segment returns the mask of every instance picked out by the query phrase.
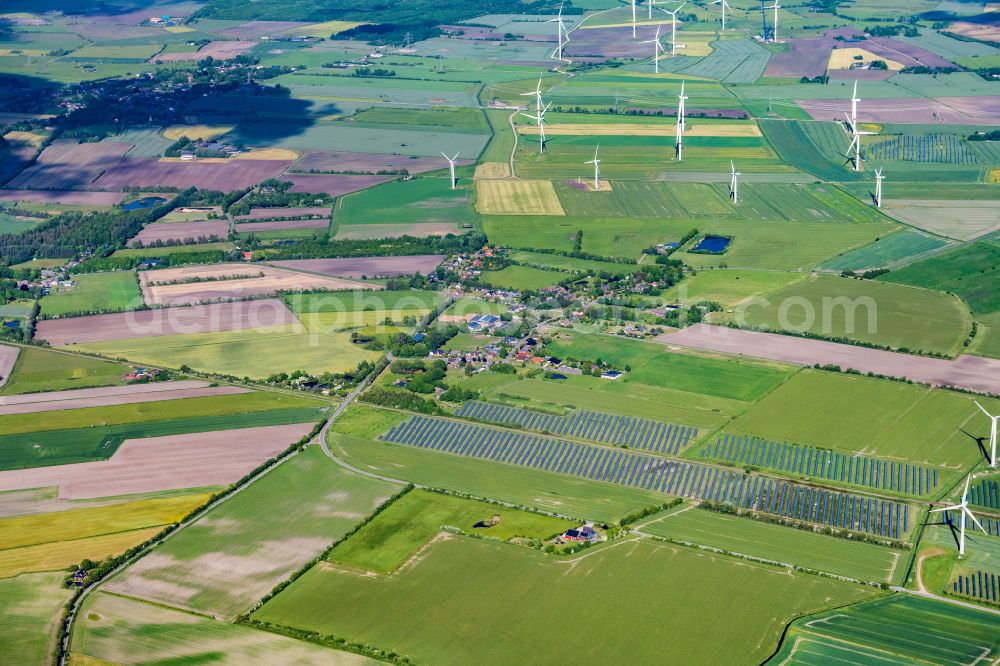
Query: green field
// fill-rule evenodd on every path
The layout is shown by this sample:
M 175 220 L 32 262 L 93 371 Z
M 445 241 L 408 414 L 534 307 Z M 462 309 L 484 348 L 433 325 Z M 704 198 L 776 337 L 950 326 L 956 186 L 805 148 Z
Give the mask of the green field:
M 560 558 L 523 548 L 459 537 L 434 544 L 417 565 L 391 577 L 358 577 L 321 563 L 254 614 L 254 619 L 358 638 L 425 663 L 459 662 L 466 663 L 554 662 L 564 658 L 568 636 L 601 636 L 588 645 L 588 659 L 603 662 L 675 662 L 714 664 L 731 659 L 735 652 L 756 663 L 769 656 L 786 621 L 805 612 L 866 598 L 873 594 L 862 588 L 812 576 L 798 575 L 639 540 L 626 541 L 582 555 Z M 594 607 L 602 603 L 600 591 L 611 590 L 631 602 L 615 604 L 613 614 Z M 766 608 L 767 612 L 742 613 L 739 622 L 723 622 L 733 608 Z M 490 634 L 491 650 L 479 650 L 483 627 L 504 627 Z M 365 598 L 365 604 L 330 604 L 328 599 Z M 649 616 L 672 631 L 650 632 L 647 623 Z
M 380 662 L 358 655 L 322 647 L 306 641 L 297 640 L 258 630 L 107 593 L 98 592 L 89 597 L 83 605 L 70 647 L 72 663 L 80 662 L 84 666 L 104 666 L 108 664 L 136 665 L 148 662 L 150 657 L 173 664 L 213 664 L 262 662 L 316 666 L 374 666 Z
M 495 303 L 469 297 L 462 297 L 455 300 L 442 314 L 452 316 L 464 316 L 474 314 L 493 314 L 500 315 L 508 312 L 509 310 L 505 304 Z
M 779 385 L 791 375 L 791 369 L 744 360 L 713 358 L 668 352 L 659 344 L 597 335 L 560 333 L 553 341 L 546 345 L 546 353 L 563 359 L 602 360 L 621 370 L 628 364 L 632 370 L 620 382 L 633 382 L 729 399 L 748 401 L 760 398 Z
M 729 270 L 702 270 L 671 288 L 664 294 L 664 298 L 682 304 L 691 304 L 706 300 L 718 303 L 727 308 L 733 307 L 753 296 L 760 295 L 789 285 L 803 279 L 803 275 L 796 273 L 773 271 L 728 269 Z
M 970 396 L 940 389 L 931 389 L 898 382 L 804 369 L 733 421 L 730 430 L 768 438 L 837 449 L 894 459 L 939 466 L 954 473 L 967 468 L 982 458 L 975 438 L 988 437 L 988 421 L 978 411 Z M 979 399 L 987 408 L 1000 411 L 1000 401 Z
M 1000 310 L 1000 290 L 996 289 L 996 272 L 1000 266 L 1000 248 L 992 244 L 980 242 L 961 246 L 879 277 L 881 281 L 903 284 L 956 293 L 965 300 L 976 314 L 984 314 Z
M 997 630 L 996 616 L 942 602 L 897 593 L 891 597 L 798 619 L 792 626 L 779 651 L 768 663 L 776 666 L 788 663 L 819 666 L 834 663 L 874 664 L 889 663 L 921 663 L 954 664 L 988 663 L 1000 653 L 1000 634 Z
M 123 376 L 129 372 L 129 367 L 120 364 L 76 355 L 54 352 L 32 347 L 24 347 L 21 351 L 13 372 L 7 384 L 0 390 L 0 394 L 7 395 L 126 384 Z
M 472 190 L 470 185 L 464 184 L 452 191 L 448 178 L 421 176 L 408 181 L 396 180 L 343 197 L 334 212 L 334 224 L 340 225 L 443 223 L 459 224 L 476 224 L 478 217 L 472 208 Z
M 242 493 L 206 514 L 114 579 L 105 589 L 182 608 L 230 617 L 245 610 L 277 584 L 367 516 L 381 502 L 398 489 L 392 484 L 347 472 L 329 460 L 318 446 L 312 446 L 266 475 Z
M 912 229 L 906 229 L 881 238 L 866 246 L 842 254 L 822 264 L 821 269 L 840 271 L 862 271 L 875 268 L 891 268 L 911 261 L 923 254 L 939 250 L 947 246 L 947 242 L 943 240 Z
M 816 275 L 764 295 L 760 301 L 748 303 L 736 317 L 741 324 L 778 331 L 806 332 L 829 338 L 846 338 L 884 347 L 957 355 L 971 328 L 971 316 L 962 302 L 952 296 L 929 290 L 871 281 Z
M 181 334 L 69 345 L 68 349 L 76 349 L 161 367 L 176 368 L 186 365 L 198 371 L 258 379 L 263 379 L 275 373 L 303 370 L 318 374 L 351 370 L 362 360 L 375 361 L 381 354 L 366 350 L 351 342 L 350 333 L 321 330 L 306 331 L 302 326 L 291 325 L 213 333 Z
M 485 284 L 507 289 L 522 291 L 537 291 L 556 284 L 574 276 L 568 272 L 543 269 L 528 266 L 512 265 L 497 271 L 483 271 L 480 277 L 480 281 Z
M 637 272 L 640 268 L 637 264 L 600 261 L 584 259 L 554 254 L 519 250 L 511 252 L 509 256 L 512 261 L 536 267 L 547 268 L 563 271 L 585 272 L 592 271 L 599 274 L 604 272 L 619 275 Z
M 900 560 L 908 556 L 904 552 L 866 543 L 857 542 L 731 515 L 684 506 L 641 521 L 639 529 L 645 533 L 707 546 L 741 554 L 874 582 L 890 582 L 890 574 L 900 575 L 905 572 Z
M 111 456 L 123 441 L 130 439 L 264 426 L 311 422 L 320 420 L 322 403 L 315 402 L 311 407 L 303 406 L 284 408 L 281 403 L 269 405 L 254 401 L 247 405 L 247 412 L 238 407 L 232 414 L 214 414 L 186 418 L 183 412 L 157 420 L 140 419 L 136 422 L 118 425 L 92 425 L 81 428 L 61 428 L 57 421 L 46 425 L 60 429 L 0 436 L 0 469 L 17 469 L 102 460 Z
M 125 271 L 76 275 L 72 277 L 76 284 L 72 287 L 60 287 L 50 295 L 42 298 L 40 302 L 42 316 L 49 317 L 64 316 L 72 314 L 87 314 L 105 311 L 119 311 L 136 309 L 143 304 L 134 273 Z
M 505 541 L 518 537 L 545 540 L 576 526 L 573 522 L 472 500 L 420 490 L 415 490 L 405 495 L 331 552 L 329 561 L 345 566 L 389 574 L 405 563 L 444 526 L 456 527 L 467 533 Z M 474 528 L 477 523 L 489 523 L 498 519 L 497 524 L 487 527 Z
M 40 666 L 51 663 L 51 656 L 54 649 L 56 632 L 63 606 L 70 599 L 71 591 L 62 587 L 64 572 L 56 572 L 27 574 L 0 580 L 0 615 L 5 619 L 0 625 L 0 642 L 4 647 L 4 660 L 12 664 L 22 664 L 26 666 Z

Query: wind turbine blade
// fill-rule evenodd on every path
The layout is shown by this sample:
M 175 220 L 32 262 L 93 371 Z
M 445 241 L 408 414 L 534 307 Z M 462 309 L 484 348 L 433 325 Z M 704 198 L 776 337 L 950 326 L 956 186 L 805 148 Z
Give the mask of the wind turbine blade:
M 962 508 L 961 506 L 948 506 L 943 508 L 932 509 L 930 512 L 932 513 L 958 510 Z
M 972 521 L 984 534 L 988 534 L 976 517 L 968 508 L 963 508 L 966 514 Z
M 990 418 L 992 419 L 993 415 L 988 412 L 978 401 L 974 401 L 978 408 L 986 415 Z
M 962 496 L 963 500 L 963 504 L 965 504 L 968 491 L 971 480 L 971 476 L 967 476 L 967 478 L 964 491 Z

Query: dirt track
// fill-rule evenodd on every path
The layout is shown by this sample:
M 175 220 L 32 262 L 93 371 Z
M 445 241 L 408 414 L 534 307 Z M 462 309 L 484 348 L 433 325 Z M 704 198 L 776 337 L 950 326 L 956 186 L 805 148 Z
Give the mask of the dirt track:
M 165 335 L 218 332 L 294 324 L 298 321 L 284 303 L 276 298 L 250 301 L 179 307 L 41 321 L 37 323 L 36 336 L 54 346 L 58 345 Z
M 843 368 L 909 379 L 937 386 L 952 386 L 980 392 L 1000 394 L 1000 360 L 971 356 L 962 356 L 954 360 L 945 360 L 770 333 L 760 333 L 704 324 L 698 324 L 681 330 L 659 336 L 655 340 L 663 344 L 762 358 L 800 365 L 833 364 Z
M 0 415 L 23 414 L 106 406 L 151 402 L 210 396 L 247 393 L 249 389 L 232 386 L 223 386 L 211 387 L 203 381 L 188 381 L 168 382 L 93 389 L 85 389 L 13 396 L 0 399 Z
M 55 486 L 59 487 L 58 497 L 62 499 L 86 499 L 125 494 L 185 488 L 226 485 L 240 478 L 265 460 L 273 456 L 310 432 L 315 424 L 307 423 L 127 440 L 122 444 L 110 460 L 0 472 L 0 491 Z

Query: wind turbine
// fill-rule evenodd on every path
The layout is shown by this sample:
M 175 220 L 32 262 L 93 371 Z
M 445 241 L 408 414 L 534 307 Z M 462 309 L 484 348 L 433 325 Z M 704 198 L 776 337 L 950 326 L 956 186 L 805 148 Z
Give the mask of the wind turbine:
M 781 7 L 776 0 L 775 1 L 774 5 L 770 7 L 766 7 L 766 9 L 773 9 L 774 11 L 773 24 L 771 32 L 772 34 L 772 42 L 777 42 L 778 40 L 777 36 L 778 18 L 778 11 Z
M 845 116 L 852 131 L 852 141 L 848 149 L 848 154 L 847 161 L 853 162 L 853 167 L 855 171 L 859 171 L 861 163 L 860 152 L 860 144 L 861 136 L 870 135 L 874 135 L 874 132 L 862 132 L 858 131 L 857 127 L 845 113 Z M 853 151 L 853 156 L 850 155 Z
M 652 18 L 652 10 L 656 0 L 647 0 L 648 14 L 648 19 L 651 20 Z
M 536 121 L 536 124 L 539 130 L 540 142 L 540 153 L 544 153 L 546 138 L 545 140 L 544 119 L 544 115 L 547 110 L 551 106 L 552 102 L 550 102 L 539 109 L 536 115 L 533 116 L 522 112 L 521 115 Z
M 1000 420 L 1000 415 L 995 416 L 991 414 L 980 404 L 976 400 L 976 404 L 979 409 L 991 419 L 991 429 L 990 444 L 991 450 L 990 467 L 996 468 L 997 464 L 997 425 Z
M 875 172 L 876 176 L 875 204 L 877 208 L 881 208 L 882 198 L 882 182 L 884 178 L 882 174 L 882 169 L 878 168 Z M 995 420 L 994 422 L 994 436 L 995 434 Z
M 521 93 L 521 96 L 534 96 L 536 99 L 536 111 L 541 109 L 542 105 L 541 90 L 541 78 L 540 76 L 535 90 L 525 93 Z
M 676 131 L 676 150 L 678 162 L 682 161 L 683 151 L 683 133 L 686 129 L 685 122 L 685 101 L 687 97 L 684 93 L 684 83 L 682 80 L 682 87 L 679 96 Z
M 672 20 L 671 43 L 671 56 L 675 56 L 677 47 L 676 41 L 677 25 L 677 15 L 681 8 L 686 4 L 686 0 L 674 10 L 672 12 L 667 10 L 661 10 L 670 15 Z
M 599 143 L 595 149 L 595 155 L 593 160 L 586 162 L 586 164 L 594 164 L 594 190 L 597 191 L 600 189 L 600 170 L 599 166 L 601 161 L 598 157 Z
M 726 10 L 731 8 L 726 0 L 715 0 L 708 4 L 720 4 L 721 14 L 721 28 L 723 32 L 726 30 Z
M 458 153 L 453 157 L 449 158 L 442 150 L 441 154 L 448 161 L 450 169 L 451 183 L 451 188 L 452 190 L 456 189 L 456 176 L 455 171 L 456 163 L 459 153 Z
M 643 44 L 654 43 L 654 72 L 658 75 L 658 62 L 660 54 L 665 50 L 660 41 L 659 34 L 660 36 L 660 27 L 658 24 L 657 27 L 656 34 L 654 39 L 641 42 Z
M 731 160 L 731 170 L 730 193 L 730 197 L 734 204 L 738 202 L 738 177 L 742 175 L 741 173 L 736 171 L 734 163 Z
M 858 82 L 855 79 L 853 92 L 851 100 L 852 104 L 851 111 L 851 124 L 855 125 L 857 121 L 857 105 L 862 99 L 858 98 L 857 91 Z
M 632 33 L 633 39 L 636 39 L 636 0 L 631 0 L 632 16 Z
M 557 59 L 562 60 L 562 51 L 564 44 L 564 36 L 567 36 L 565 27 L 562 16 L 563 5 L 561 2 L 559 9 L 558 15 L 556 19 L 552 19 L 546 22 L 553 22 L 557 23 L 557 33 L 558 41 L 557 54 Z
M 960 524 L 959 557 L 964 556 L 965 550 L 965 538 L 966 518 L 967 516 L 984 534 L 988 534 L 968 507 L 968 492 L 971 476 L 967 479 L 960 504 L 934 509 L 930 512 L 955 511 L 959 511 L 961 520 Z

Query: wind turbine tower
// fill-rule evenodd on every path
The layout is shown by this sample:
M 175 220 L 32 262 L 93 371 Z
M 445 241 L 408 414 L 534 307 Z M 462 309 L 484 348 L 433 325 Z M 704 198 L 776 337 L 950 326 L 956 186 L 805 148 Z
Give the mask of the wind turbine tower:
M 990 465 L 991 468 L 996 468 L 997 464 L 997 437 L 998 421 L 1000 421 L 1000 415 L 992 415 L 980 404 L 976 400 L 976 404 L 979 408 L 991 421 L 990 450 L 991 450 Z
M 858 81 L 857 83 L 857 79 L 854 83 L 853 92 L 851 100 L 852 104 L 851 111 L 851 126 L 856 125 L 857 121 L 857 105 L 862 99 L 858 98 L 857 91 Z
M 523 112 L 520 114 L 535 121 L 539 131 L 540 143 L 540 153 L 544 153 L 546 140 L 544 126 L 544 115 L 547 110 L 551 106 L 551 102 L 539 108 L 537 114 L 533 116 Z
M 442 151 L 442 156 L 448 161 L 450 169 L 451 185 L 452 190 L 456 189 L 456 185 L 457 183 L 455 170 L 457 159 L 460 153 L 456 153 L 454 157 L 449 157 Z
M 761 4 L 762 24 L 762 39 L 766 42 L 771 40 L 771 32 L 767 22 L 766 9 L 765 4 L 766 0 L 760 0 Z
M 738 179 L 742 174 L 736 171 L 734 163 L 731 160 L 731 170 L 730 193 L 730 197 L 734 204 L 738 202 Z
M 656 0 L 647 0 L 648 15 L 648 19 L 651 20 L 652 18 L 652 10 Z
M 845 113 L 845 116 L 852 131 L 852 141 L 848 149 L 848 157 L 847 161 L 853 162 L 853 169 L 858 172 L 861 166 L 860 147 L 861 136 L 874 135 L 874 132 L 862 132 L 858 131 L 857 127 Z
M 682 7 L 686 4 L 686 0 L 673 11 L 661 10 L 663 11 L 671 16 L 672 21 L 671 40 L 671 56 L 676 56 L 677 42 L 676 44 L 677 24 L 677 15 Z
M 600 189 L 600 169 L 599 167 L 601 159 L 598 159 L 599 143 L 595 150 L 594 159 L 585 163 L 594 165 L 594 190 L 597 191 Z
M 713 5 L 716 4 L 720 4 L 721 14 L 721 30 L 724 32 L 726 29 L 726 13 L 727 9 L 731 9 L 727 1 L 725 0 L 713 0 L 715 1 L 708 3 Z
M 633 39 L 636 39 L 636 0 L 632 0 L 631 4 L 632 14 L 632 35 Z
M 678 97 L 678 106 L 676 130 L 676 153 L 678 162 L 682 161 L 683 153 L 683 133 L 686 129 L 685 122 L 685 101 L 687 97 L 684 93 L 684 83 L 682 80 L 682 86 L 681 91 Z
M 557 52 L 557 59 L 563 60 L 563 48 L 565 41 L 564 41 L 568 36 L 562 16 L 563 6 L 561 2 L 557 18 L 547 21 L 557 23 L 557 37 L 558 41 Z
M 781 7 L 776 0 L 775 0 L 774 5 L 766 8 L 774 10 L 773 20 L 771 30 L 771 42 L 778 42 L 777 30 L 778 24 L 778 11 Z
M 654 72 L 658 75 L 658 63 L 660 54 L 664 51 L 664 47 L 660 42 L 660 27 L 658 24 L 657 27 L 656 34 L 653 40 L 646 40 L 640 43 L 646 44 L 653 43 L 654 45 Z
M 875 172 L 876 176 L 875 204 L 877 208 L 881 208 L 882 198 L 882 182 L 884 178 L 882 174 L 882 169 L 878 168 Z M 995 420 L 994 422 L 994 432 L 995 430 Z
M 965 553 L 965 540 L 966 518 L 970 519 L 984 534 L 988 534 L 968 507 L 968 491 L 971 477 L 967 477 L 961 503 L 957 505 L 948 506 L 932 510 L 931 512 L 958 511 L 960 516 L 960 522 L 959 556 L 963 557 Z

